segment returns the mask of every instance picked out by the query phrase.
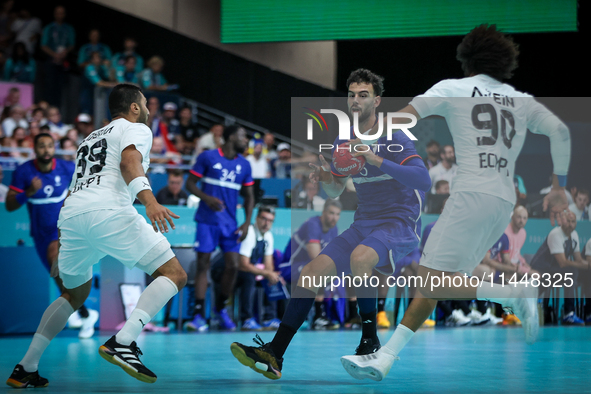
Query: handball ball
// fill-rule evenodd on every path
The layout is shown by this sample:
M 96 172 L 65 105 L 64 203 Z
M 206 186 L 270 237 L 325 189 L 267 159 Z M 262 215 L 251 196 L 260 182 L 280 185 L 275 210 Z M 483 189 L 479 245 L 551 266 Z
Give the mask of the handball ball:
M 349 150 L 349 147 L 344 147 L 342 143 L 338 148 L 334 150 L 333 159 L 333 164 L 337 171 L 343 175 L 356 175 L 364 168 L 366 161 L 363 156 L 355 157 L 352 154 Z

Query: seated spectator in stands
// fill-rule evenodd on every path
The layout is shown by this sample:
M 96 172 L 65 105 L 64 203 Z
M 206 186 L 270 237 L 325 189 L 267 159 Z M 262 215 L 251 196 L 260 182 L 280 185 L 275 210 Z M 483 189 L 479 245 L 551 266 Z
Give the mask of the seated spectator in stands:
M 90 82 L 92 86 L 113 87 L 118 83 L 110 81 L 109 67 L 105 63 L 100 53 L 98 52 L 91 52 L 89 62 L 85 63 L 86 65 L 84 69 L 84 75 L 89 82 Z
M 169 140 L 173 141 L 180 132 L 179 128 L 180 124 L 176 117 L 176 113 L 178 106 L 173 102 L 168 102 L 163 105 L 162 119 L 162 123 L 167 126 L 168 136 Z
M 17 42 L 14 46 L 12 55 L 6 62 L 4 70 L 4 80 L 9 81 L 24 83 L 34 83 L 36 74 L 36 62 L 28 53 L 23 42 Z
M 12 138 L 17 144 L 17 146 L 21 147 L 22 145 L 26 145 L 26 146 L 30 145 L 28 143 L 32 142 L 32 140 L 29 136 L 26 128 L 25 128 L 21 126 L 16 126 L 18 127 L 15 127 L 12 133 Z M 23 144 L 23 140 L 30 140 L 25 144 Z
M 183 176 L 183 171 L 179 169 L 173 169 L 168 171 L 168 180 L 167 185 L 159 191 L 156 196 L 156 200 L 163 205 L 179 205 L 183 206 L 187 205 L 188 195 L 182 188 L 184 183 Z
M 20 102 L 21 97 L 21 93 L 19 88 L 17 87 L 11 87 L 8 92 L 7 96 L 4 98 L 3 103 L 4 108 L 6 109 L 6 107 L 10 108 L 13 106 L 18 105 L 22 105 Z
M 94 128 L 92 118 L 89 114 L 84 113 L 80 113 L 76 118 L 75 123 L 75 128 L 78 132 L 78 136 L 75 142 L 79 145 L 82 141 L 84 139 L 94 131 Z
M 92 29 L 89 33 L 89 43 L 83 45 L 80 49 L 78 53 L 78 58 L 77 63 L 81 69 L 85 69 L 87 65 L 93 62 L 92 57 L 96 52 L 100 58 L 100 62 L 110 66 L 110 62 L 112 57 L 112 52 L 108 45 L 100 42 L 101 35 L 99 29 Z
M 555 227 L 549 234 L 531 261 L 531 267 L 543 274 L 549 273 L 554 279 L 554 274 L 559 274 L 562 279 L 560 282 L 564 291 L 564 313 L 562 323 L 566 325 L 583 325 L 584 321 L 575 314 L 575 301 L 577 286 L 579 285 L 578 278 L 579 271 L 589 270 L 589 264 L 583 260 L 580 251 L 580 243 L 578 234 L 576 230 L 577 222 L 575 214 L 569 211 L 562 213 L 562 223 L 560 227 Z M 548 291 L 550 290 L 549 283 L 557 283 L 555 279 L 548 281 L 540 280 L 540 298 L 545 297 L 545 308 L 548 304 Z M 566 275 L 573 279 L 573 286 L 565 286 L 564 284 L 570 281 L 565 281 Z M 583 293 L 587 290 L 586 294 L 589 294 L 590 289 L 583 289 Z
M 583 220 L 587 221 L 590 219 L 588 207 L 590 199 L 589 191 L 585 189 L 578 189 L 576 193 L 573 197 L 574 197 L 574 202 L 569 205 L 569 210 L 575 214 L 577 221 L 581 221 Z
M 152 96 L 147 99 L 147 105 L 149 112 L 148 121 L 147 123 L 150 128 L 155 136 L 158 136 L 158 126 L 160 122 L 161 118 L 160 103 L 158 97 Z
M 223 134 L 224 126 L 220 124 L 214 124 L 207 133 L 206 133 L 201 137 L 199 139 L 196 151 L 197 155 L 206 150 L 216 149 L 220 147 L 224 144 Z
M 190 107 L 182 107 L 179 113 L 179 141 L 177 149 L 184 155 L 191 155 L 195 151 L 197 142 L 199 138 L 199 131 L 197 125 L 193 121 L 193 115 Z
M 257 331 L 263 328 L 278 328 L 279 324 L 277 317 L 276 302 L 267 302 L 267 306 L 264 311 L 263 321 L 259 322 L 254 316 L 253 309 L 255 298 L 255 288 L 257 279 L 266 279 L 272 286 L 280 280 L 279 272 L 275 271 L 273 258 L 274 248 L 274 239 L 271 230 L 275 217 L 275 212 L 273 208 L 266 206 L 261 206 L 258 210 L 254 223 L 249 226 L 246 238 L 242 241 L 239 252 L 240 256 L 236 286 L 239 290 L 240 308 L 240 318 L 242 322 L 242 330 Z
M 436 190 L 435 186 L 439 180 L 444 180 L 448 181 L 451 189 L 452 180 L 456 173 L 458 167 L 455 163 L 455 151 L 453 145 L 446 145 L 441 148 L 440 153 L 441 162 L 429 169 L 429 174 L 433 185 L 431 191 L 432 194 L 436 194 Z
M 37 121 L 38 122 L 40 126 L 46 124 L 47 122 L 46 113 L 45 115 L 45 110 L 37 105 L 34 105 L 30 113 L 30 117 L 28 119 L 29 122 Z
M 53 136 L 55 140 L 59 140 L 61 137 L 65 136 L 68 130 L 72 128 L 71 125 L 68 125 L 62 122 L 61 114 L 59 108 L 54 106 L 50 106 L 47 110 L 47 116 L 48 120 L 47 125 L 49 128 L 50 132 Z
M 63 6 L 56 6 L 54 10 L 54 17 L 55 21 L 46 26 L 43 30 L 41 41 L 41 49 L 49 57 L 45 65 L 45 78 L 46 82 L 45 91 L 45 96 L 51 105 L 61 105 L 61 91 L 65 81 L 66 73 L 69 68 L 67 57 L 74 48 L 75 44 L 75 31 L 73 27 L 65 22 L 66 10 Z
M 275 137 L 273 133 L 271 132 L 266 132 L 263 138 L 264 144 L 263 154 L 267 157 L 265 158 L 270 162 L 278 157 L 277 150 L 276 152 L 275 145 Z
M 251 166 L 252 174 L 252 179 L 260 179 L 269 178 L 271 174 L 270 173 L 269 164 L 263 154 L 263 140 L 255 140 L 255 143 L 252 154 L 247 156 L 246 158 L 249 162 Z
M 449 183 L 447 180 L 439 180 L 435 185 L 435 194 L 444 195 L 448 195 L 450 194 L 450 190 Z
M 34 140 L 35 137 L 41 132 L 40 129 L 40 124 L 38 121 L 34 120 L 29 123 L 29 134 L 30 138 Z
M 77 129 L 75 128 L 71 128 L 66 134 L 65 138 L 67 138 L 71 140 L 74 144 L 78 145 L 79 137 L 79 133 Z
M 164 138 L 161 136 L 153 138 L 152 147 L 150 154 L 150 164 L 180 164 L 180 155 L 176 152 L 172 152 L 168 150 Z M 156 166 L 152 168 L 152 172 L 159 173 L 164 173 L 164 167 L 160 166 Z M 155 156 L 160 156 L 158 157 L 152 157 Z
M 65 151 L 69 151 L 73 154 L 62 154 L 62 158 L 63 160 L 72 161 L 75 159 L 75 155 L 77 150 L 77 146 L 74 141 L 67 137 L 63 137 L 59 140 L 60 148 L 60 149 Z
M 318 195 L 319 189 L 318 183 L 314 183 L 304 176 L 303 181 L 303 190 L 298 193 L 292 193 L 292 207 L 314 211 L 322 211 L 325 201 L 323 198 Z
M 513 266 L 517 266 L 517 271 L 519 274 L 532 273 L 531 266 L 526 262 L 525 258 L 521 255 L 521 251 L 526 239 L 526 232 L 525 228 L 528 218 L 528 211 L 522 206 L 516 206 L 513 211 L 513 213 L 509 224 L 505 231 L 509 241 L 509 258 Z
M 432 140 L 427 143 L 426 150 L 427 156 L 424 160 L 425 167 L 429 170 L 441 162 L 440 149 L 440 145 L 436 140 Z
M 136 70 L 137 59 L 132 54 L 124 58 L 124 63 L 122 66 L 118 66 L 114 67 L 115 73 L 115 77 L 118 83 L 129 83 L 139 85 L 138 73 Z
M 286 143 L 280 143 L 277 149 L 278 157 L 270 162 L 271 167 L 272 177 L 282 179 L 291 178 L 291 146 Z
M 15 33 L 14 41 L 24 43 L 27 52 L 32 56 L 34 55 L 37 43 L 42 30 L 42 24 L 40 19 L 31 15 L 30 11 L 26 8 L 21 8 L 16 19 L 12 24 L 11 29 L 14 35 Z
M 127 65 L 128 61 L 128 57 L 132 56 L 135 60 L 135 74 L 136 74 L 142 71 L 144 67 L 144 62 L 143 57 L 136 52 L 137 44 L 136 40 L 132 37 L 125 37 L 123 44 L 124 50 L 115 54 L 112 59 L 112 67 L 123 67 Z
M 435 194 L 428 193 L 426 196 L 425 212 L 434 214 L 438 214 L 442 211 L 443 201 L 449 196 L 450 192 L 449 187 L 449 182 L 446 180 L 440 180 L 434 185 L 435 189 Z
M 168 83 L 162 74 L 162 70 L 164 66 L 164 60 L 159 56 L 153 56 L 148 60 L 147 64 L 147 68 L 140 72 L 139 78 L 142 89 L 151 90 L 162 90 L 160 91 L 168 90 L 169 86 Z
M 2 127 L 6 136 L 11 137 L 15 128 L 20 127 L 27 129 L 29 125 L 25 118 L 25 110 L 19 105 L 15 105 L 10 108 L 9 116 L 2 122 Z
M 6 199 L 6 197 L 8 190 L 8 186 L 7 186 L 2 183 L 4 176 L 2 165 L 0 165 L 0 203 L 4 203 Z

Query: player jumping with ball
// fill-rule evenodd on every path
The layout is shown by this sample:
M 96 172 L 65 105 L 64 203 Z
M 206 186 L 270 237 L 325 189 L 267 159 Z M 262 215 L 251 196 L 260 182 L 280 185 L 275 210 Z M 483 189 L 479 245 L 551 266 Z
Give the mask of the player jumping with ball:
M 431 188 L 429 175 L 411 140 L 403 132 L 396 132 L 390 142 L 384 136 L 380 143 L 401 145 L 404 149 L 395 153 L 382 148 L 377 152 L 370 150 L 361 152 L 367 163 L 361 172 L 352 176 L 359 199 L 358 208 L 352 226 L 328 244 L 319 255 L 303 268 L 279 328 L 273 340 L 265 345 L 259 338 L 259 347 L 251 347 L 236 343 L 231 344 L 232 353 L 243 364 L 271 379 L 280 379 L 283 356 L 290 342 L 306 318 L 318 291 L 317 285 L 324 276 L 351 274 L 358 277 L 371 277 L 374 269 L 385 274 L 393 274 L 395 262 L 405 256 L 418 245 L 421 225 L 420 216 L 425 192 Z M 360 69 L 353 72 L 347 80 L 348 94 L 348 106 L 351 116 L 358 114 L 360 130 L 369 130 L 377 123 L 376 109 L 380 104 L 383 91 L 383 78 L 365 69 Z M 376 330 L 377 287 L 356 288 L 360 315 L 363 323 L 361 344 L 356 348 L 356 355 L 372 354 L 380 348 Z M 320 155 L 321 166 L 313 165 L 314 171 L 309 177 L 315 182 L 321 182 L 328 196 L 332 198 L 338 197 L 344 190 L 348 177 L 341 174 Z M 349 141 L 336 139 L 334 147 Z
M 424 94 L 416 97 L 401 112 L 413 113 L 418 119 L 433 115 L 445 116 L 455 144 L 458 169 L 448 201 L 425 246 L 418 273 L 423 278 L 422 297 L 414 298 L 392 337 L 372 358 L 345 356 L 340 360 L 348 373 L 358 379 L 382 380 L 398 357 L 399 353 L 436 306 L 437 300 L 450 299 L 475 299 L 496 302 L 513 311 L 522 322 L 528 344 L 536 340 L 538 331 L 537 288 L 531 284 L 520 283 L 512 285 L 486 284 L 480 287 L 472 281 L 449 282 L 441 280 L 441 286 L 431 288 L 428 277 L 451 278 L 457 275 L 470 274 L 479 263 L 489 248 L 503 233 L 510 219 L 516 197 L 513 181 L 515 162 L 522 147 L 528 130 L 549 136 L 554 170 L 552 191 L 544 199 L 544 210 L 549 207 L 552 224 L 568 206 L 564 189 L 570 158 L 570 136 L 568 128 L 551 112 L 529 95 L 518 91 L 501 81 L 510 78 L 517 65 L 518 48 L 512 39 L 497 31 L 495 26 L 481 25 L 466 35 L 457 49 L 457 59 L 461 61 L 466 78 L 444 80 L 436 84 Z M 361 141 L 351 141 L 355 147 Z

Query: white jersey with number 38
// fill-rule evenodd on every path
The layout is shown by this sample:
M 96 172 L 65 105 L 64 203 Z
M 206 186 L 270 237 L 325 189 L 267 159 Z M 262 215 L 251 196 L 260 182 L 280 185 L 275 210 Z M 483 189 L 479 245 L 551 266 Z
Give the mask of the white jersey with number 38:
M 142 165 L 145 173 L 149 166 L 149 155 L 152 144 L 152 132 L 146 125 L 139 123 L 132 123 L 120 117 L 106 126 L 93 132 L 85 139 L 77 150 L 76 159 L 76 169 L 70 184 L 70 195 L 66 200 L 60 214 L 60 221 L 85 212 L 102 209 L 118 209 L 132 206 L 133 200 L 120 171 L 121 153 L 126 147 L 133 145 L 142 155 Z
M 422 118 L 432 115 L 438 115 L 446 118 L 454 143 L 456 160 L 459 167 L 453 181 L 452 192 L 466 191 L 490 194 L 514 203 L 516 198 L 514 183 L 514 170 L 516 160 L 522 148 L 528 129 L 536 134 L 540 125 L 550 116 L 555 117 L 549 110 L 528 94 L 520 92 L 511 86 L 483 74 L 467 78 L 443 80 L 435 85 L 424 94 L 416 97 L 410 103 Z

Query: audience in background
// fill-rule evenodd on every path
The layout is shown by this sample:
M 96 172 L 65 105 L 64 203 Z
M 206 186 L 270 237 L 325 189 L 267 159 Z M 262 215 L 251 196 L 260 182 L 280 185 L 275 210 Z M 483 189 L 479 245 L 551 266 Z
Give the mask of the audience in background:
M 280 143 L 277 149 L 278 155 L 277 159 L 273 159 L 270 163 L 272 175 L 275 178 L 283 179 L 291 177 L 291 169 L 292 165 L 291 160 L 291 146 L 286 143 Z
M 432 185 L 431 193 L 436 194 L 436 187 L 437 182 L 441 180 L 445 180 L 449 182 L 450 188 L 451 186 L 453 177 L 455 176 L 458 167 L 455 163 L 455 151 L 453 145 L 444 145 L 440 151 L 441 162 L 434 166 L 429 170 L 429 174 L 431 179 Z
M 216 149 L 220 147 L 224 144 L 223 134 L 224 126 L 220 124 L 214 124 L 207 133 L 200 137 L 198 143 L 196 153 L 198 155 L 206 150 Z
M 574 202 L 569 205 L 569 210 L 575 214 L 577 221 L 588 220 L 590 219 L 589 214 L 589 210 L 588 206 L 590 201 L 589 191 L 585 189 L 578 189 L 574 195 Z
M 153 90 L 167 90 L 169 86 L 167 81 L 162 74 L 162 70 L 164 66 L 164 60 L 159 56 L 153 56 L 148 60 L 147 64 L 147 68 L 140 72 L 139 78 L 142 89 Z
M 100 58 L 100 63 L 104 63 L 109 68 L 112 55 L 111 50 L 109 46 L 100 42 L 100 31 L 97 29 L 92 29 L 89 33 L 89 43 L 83 45 L 79 50 L 77 63 L 81 69 L 85 69 L 87 65 L 93 62 L 92 58 L 96 52 Z
M 263 154 L 263 147 L 264 145 L 263 140 L 256 139 L 258 140 L 254 140 L 254 145 L 252 154 L 248 155 L 246 158 L 249 162 L 251 166 L 252 174 L 253 179 L 260 179 L 269 178 L 271 174 L 270 173 L 269 164 L 266 158 Z
M 196 147 L 197 142 L 199 139 L 199 130 L 197 125 L 193 121 L 193 115 L 190 107 L 182 107 L 179 113 L 179 139 L 178 150 L 184 155 L 192 155 Z
M 50 131 L 53 135 L 55 140 L 58 140 L 66 134 L 68 130 L 72 128 L 71 125 L 68 125 L 62 122 L 61 114 L 59 108 L 55 106 L 50 106 L 47 110 L 47 117 L 48 121 L 46 125 L 48 126 Z
M 13 135 L 13 130 L 17 127 L 21 127 L 28 130 L 29 125 L 25 118 L 25 110 L 19 105 L 15 105 L 10 108 L 9 117 L 5 118 L 1 125 L 5 135 L 9 137 Z
M 36 45 L 42 31 L 42 24 L 40 19 L 31 15 L 30 11 L 26 8 L 22 8 L 19 12 L 16 20 L 12 24 L 11 28 L 14 35 L 14 42 L 22 42 L 25 46 L 27 52 L 31 56 L 35 53 Z
M 115 78 L 118 83 L 131 83 L 137 85 L 139 84 L 138 73 L 136 70 L 137 62 L 136 56 L 129 55 L 123 59 L 123 65 L 114 66 Z
M 424 160 L 425 167 L 429 170 L 441 162 L 440 149 L 440 145 L 436 140 L 432 140 L 427 143 L 426 148 L 427 156 Z
M 159 191 L 156 196 L 157 202 L 163 205 L 180 205 L 184 206 L 187 205 L 188 195 L 182 188 L 184 183 L 183 174 L 182 170 L 178 169 L 168 170 L 168 180 L 167 185 Z
M 127 36 L 124 40 L 123 45 L 124 50 L 115 54 L 112 59 L 112 67 L 123 67 L 127 65 L 128 61 L 128 57 L 132 56 L 135 60 L 135 72 L 136 74 L 142 71 L 144 67 L 144 62 L 143 57 L 139 55 L 136 51 L 137 47 L 137 41 L 132 37 Z
M 4 79 L 7 81 L 11 81 L 23 83 L 32 83 L 35 81 L 36 71 L 36 62 L 27 51 L 24 43 L 18 42 L 13 45 L 13 55 L 6 61 L 4 69 Z

